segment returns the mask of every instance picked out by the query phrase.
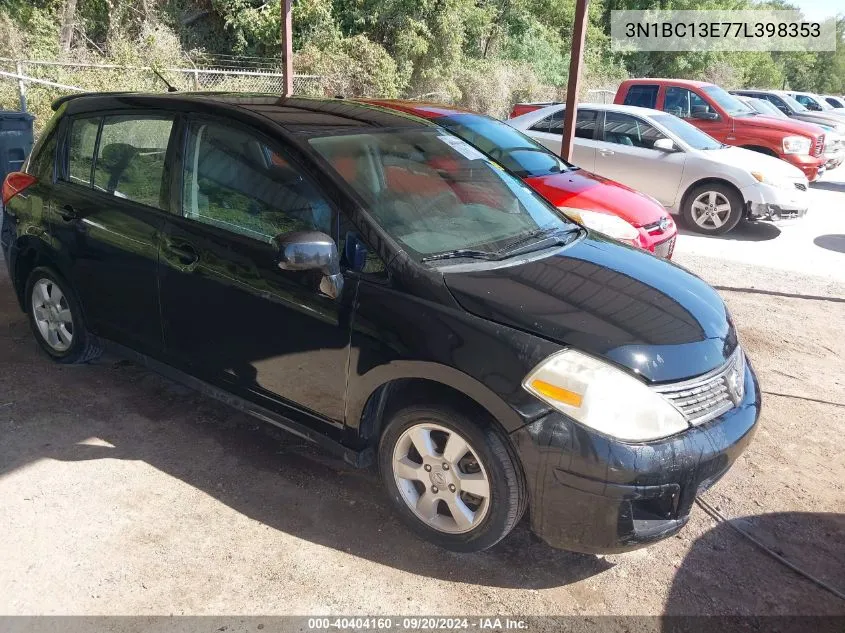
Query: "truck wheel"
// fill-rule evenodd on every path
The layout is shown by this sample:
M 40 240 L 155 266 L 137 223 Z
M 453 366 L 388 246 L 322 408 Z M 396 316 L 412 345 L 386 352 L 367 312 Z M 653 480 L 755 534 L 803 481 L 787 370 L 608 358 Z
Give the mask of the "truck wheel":
M 379 466 L 382 479 L 393 504 L 404 522 L 420 537 L 446 549 L 459 552 L 473 552 L 490 548 L 508 534 L 523 515 L 527 504 L 527 492 L 523 474 L 504 437 L 492 426 L 482 427 L 451 408 L 428 406 L 413 406 L 401 410 L 393 416 L 383 434 L 379 446 Z
M 744 207 L 742 198 L 735 189 L 727 185 L 719 183 L 705 183 L 692 189 L 686 197 L 682 212 L 682 216 L 686 225 L 690 228 L 703 234 L 716 235 L 727 233 L 735 227 L 743 217 Z
M 63 364 L 83 363 L 98 357 L 102 351 L 98 340 L 87 332 L 85 328 L 79 303 L 70 284 L 48 267 L 38 267 L 33 270 L 27 280 L 25 296 L 30 325 L 39 344 L 53 360 Z

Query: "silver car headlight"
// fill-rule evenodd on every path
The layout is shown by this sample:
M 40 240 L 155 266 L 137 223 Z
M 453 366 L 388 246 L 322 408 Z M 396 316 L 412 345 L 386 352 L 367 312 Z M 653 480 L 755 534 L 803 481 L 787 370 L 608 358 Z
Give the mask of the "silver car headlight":
M 615 438 L 628 441 L 646 441 L 666 437 L 688 429 L 689 425 L 681 412 L 665 398 L 634 377 L 610 364 L 572 349 L 567 349 L 549 356 L 529 373 L 523 381 L 523 388 L 544 402 L 588 427 Z
M 751 174 L 758 182 L 782 189 L 789 189 L 793 187 L 792 182 L 783 178 L 773 178 L 764 172 L 756 171 L 752 171 Z

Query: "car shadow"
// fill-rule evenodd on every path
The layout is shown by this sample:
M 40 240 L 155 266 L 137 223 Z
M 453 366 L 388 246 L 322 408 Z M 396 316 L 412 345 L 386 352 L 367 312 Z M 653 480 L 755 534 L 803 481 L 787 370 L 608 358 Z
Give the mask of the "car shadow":
M 800 512 L 785 512 L 735 518 L 718 524 L 694 542 L 675 575 L 665 605 L 664 614 L 668 616 L 696 616 L 717 614 L 727 616 L 773 616 L 838 616 L 839 626 L 845 613 L 845 601 L 792 570 L 736 531 L 734 527 L 741 529 L 793 564 L 841 593 L 845 591 L 845 514 Z M 799 628 L 788 628 L 786 618 L 756 623 L 759 630 L 826 630 L 825 626 L 836 622 L 819 621 Z M 755 628 L 751 621 L 744 623 L 751 629 Z
M 828 234 L 816 237 L 813 241 L 815 245 L 825 249 L 841 253 L 845 253 L 845 235 L 841 234 Z
M 8 324 L 9 293 L 3 292 L 7 310 L 0 309 L 0 373 L 16 377 L 0 390 L 0 428 L 4 428 L 4 440 L 0 447 L 0 476 L 44 458 L 68 462 L 102 459 L 140 460 L 202 491 L 235 510 L 271 528 L 305 540 L 412 573 L 455 582 L 508 588 L 539 589 L 570 584 L 603 572 L 612 566 L 602 558 L 554 550 L 531 534 L 524 520 L 505 541 L 486 552 L 468 555 L 450 553 L 418 539 L 397 520 L 375 471 L 353 469 L 300 439 L 166 379 L 131 362 L 107 355 L 92 365 L 56 366 L 37 348 L 23 314 L 12 315 Z M 50 385 L 50 398 L 43 397 L 43 385 Z
M 845 192 L 845 182 L 816 181 L 810 184 L 811 189 L 823 190 L 837 192 Z
M 685 227 L 678 225 L 679 234 L 711 239 L 740 241 L 759 242 L 771 240 L 777 238 L 781 233 L 781 229 L 777 226 L 768 222 L 755 222 L 741 221 L 734 229 L 725 234 L 719 235 L 705 235 Z

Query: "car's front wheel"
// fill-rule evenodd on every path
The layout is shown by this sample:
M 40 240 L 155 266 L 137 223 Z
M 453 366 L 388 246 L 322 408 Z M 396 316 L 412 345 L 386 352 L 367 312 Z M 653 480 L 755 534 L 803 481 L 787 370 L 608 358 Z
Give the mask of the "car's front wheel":
M 506 536 L 521 518 L 527 503 L 527 493 L 523 475 L 516 460 L 508 448 L 506 438 L 491 425 L 481 426 L 454 409 L 442 407 L 414 406 L 400 411 L 393 416 L 383 434 L 379 448 L 379 461 L 381 476 L 394 505 L 403 519 L 418 535 L 446 549 L 463 552 L 479 551 L 489 548 Z
M 71 285 L 51 269 L 46 267 L 39 267 L 34 269 L 27 280 L 26 293 L 27 306 L 31 328 L 40 346 L 55 360 L 62 363 L 79 363 L 91 360 L 100 355 L 101 349 L 98 341 L 85 330 L 81 308 Z
M 704 234 L 717 235 L 726 233 L 734 228 L 742 218 L 744 209 L 743 201 L 738 192 L 730 186 L 718 183 L 705 183 L 694 188 L 686 197 L 682 213 L 686 225 L 693 230 Z

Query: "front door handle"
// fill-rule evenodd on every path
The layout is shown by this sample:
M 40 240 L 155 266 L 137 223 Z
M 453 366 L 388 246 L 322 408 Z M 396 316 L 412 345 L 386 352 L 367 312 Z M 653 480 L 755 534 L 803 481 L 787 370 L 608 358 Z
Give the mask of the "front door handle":
M 195 264 L 200 257 L 194 247 L 186 243 L 175 244 L 171 243 L 168 247 L 169 251 L 173 253 L 181 264 L 188 266 Z
M 79 216 L 71 205 L 68 204 L 57 210 L 57 214 L 65 221 L 69 222 L 75 220 L 79 218 Z
M 606 149 L 600 149 L 599 152 L 601 155 L 606 156 L 614 155 L 616 153 L 612 150 Z

